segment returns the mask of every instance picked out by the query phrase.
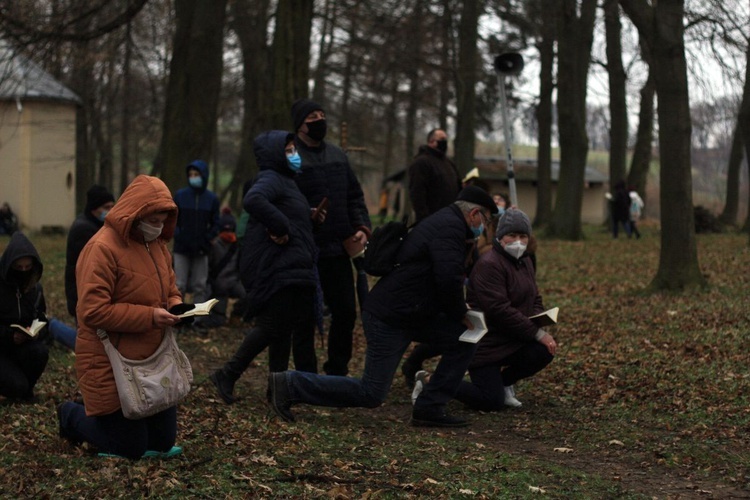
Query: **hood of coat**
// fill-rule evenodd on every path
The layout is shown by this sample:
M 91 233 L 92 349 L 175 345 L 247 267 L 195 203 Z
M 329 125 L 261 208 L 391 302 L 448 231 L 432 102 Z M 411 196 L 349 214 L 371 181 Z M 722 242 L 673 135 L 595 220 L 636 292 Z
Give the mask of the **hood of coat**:
M 205 161 L 201 160 L 195 160 L 187 165 L 185 171 L 187 176 L 189 177 L 188 173 L 191 168 L 198 170 L 201 176 L 202 180 L 202 184 L 201 188 L 193 188 L 197 190 L 197 191 L 202 192 L 206 190 L 208 186 L 209 178 L 209 169 L 208 165 Z
M 273 170 L 283 175 L 293 177 L 295 174 L 289 166 L 285 151 L 286 144 L 294 139 L 294 135 L 286 131 L 274 130 L 261 133 L 254 139 L 254 152 L 259 170 Z
M 124 191 L 113 208 L 108 214 L 105 220 L 105 226 L 110 226 L 121 236 L 126 243 L 132 238 L 143 241 L 142 235 L 136 230 L 137 224 L 144 216 L 157 212 L 167 212 L 168 216 L 164 223 L 164 227 L 159 238 L 167 241 L 171 239 L 174 234 L 177 217 L 177 207 L 167 186 L 159 178 L 140 174 Z
M 43 266 L 38 253 L 32 242 L 20 231 L 16 231 L 12 236 L 8 245 L 0 258 L 0 279 L 6 283 L 15 285 L 17 283 L 10 283 L 8 276 L 12 263 L 18 259 L 24 257 L 31 257 L 33 261 L 31 274 L 25 285 L 24 290 L 28 290 L 40 280 L 43 270 Z

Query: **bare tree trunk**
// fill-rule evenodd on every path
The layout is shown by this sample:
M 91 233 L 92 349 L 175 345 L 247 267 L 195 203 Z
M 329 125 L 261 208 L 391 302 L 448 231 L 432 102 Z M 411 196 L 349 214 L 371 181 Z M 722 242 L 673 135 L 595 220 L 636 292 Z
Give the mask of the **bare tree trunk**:
M 652 152 L 654 117 L 654 99 L 656 88 L 653 74 L 649 68 L 649 75 L 646 82 L 640 92 L 639 121 L 631 164 L 628 176 L 628 185 L 634 186 L 647 205 L 646 184 L 652 156 Z M 642 54 L 644 48 L 642 43 Z
M 244 182 L 254 177 L 257 173 L 257 166 L 253 150 L 253 139 L 263 130 L 270 127 L 268 116 L 270 112 L 270 103 L 268 98 L 271 88 L 271 81 L 267 78 L 259 78 L 258 75 L 269 75 L 270 48 L 265 40 L 268 28 L 270 4 L 270 0 L 236 0 L 230 4 L 231 12 L 231 27 L 236 34 L 240 43 L 243 61 L 243 115 L 240 150 L 231 181 L 222 195 L 222 199 L 228 198 L 228 203 L 236 209 L 241 209 L 241 192 Z
M 740 172 L 743 161 L 744 149 L 744 144 L 738 123 L 734 131 L 731 149 L 727 170 L 726 195 L 725 205 L 719 219 L 723 224 L 736 227 L 739 208 L 739 196 Z
M 537 169 L 538 181 L 536 214 L 534 222 L 535 227 L 546 226 L 551 219 L 552 214 L 551 149 L 553 117 L 552 110 L 552 96 L 554 88 L 553 74 L 554 64 L 554 47 L 556 35 L 556 29 L 555 9 L 546 8 L 540 1 L 539 15 L 541 19 L 540 30 L 540 38 L 537 46 L 540 56 L 540 93 L 539 102 L 535 112 L 538 125 L 538 138 Z
M 409 81 L 408 104 L 408 110 L 406 114 L 405 133 L 405 157 L 409 158 L 413 156 L 415 152 L 415 145 L 416 119 L 420 106 L 421 82 L 420 69 L 422 61 L 422 47 L 423 43 L 422 22 L 423 11 L 422 4 L 422 0 L 416 0 L 409 24 L 410 26 L 410 49 L 408 52 L 410 59 L 409 63 L 406 67 L 406 76 Z
M 173 192 L 185 184 L 185 166 L 191 161 L 199 158 L 209 161 L 212 156 L 213 139 L 215 133 L 223 64 L 222 55 L 226 0 L 216 0 L 209 2 L 198 0 L 176 0 L 175 5 L 177 27 L 173 39 L 173 49 L 166 95 L 166 105 L 161 144 L 154 163 L 154 171 L 159 173 Z
M 658 98 L 660 174 L 661 250 L 658 270 L 649 287 L 653 290 L 682 290 L 688 287 L 706 285 L 706 281 L 700 270 L 698 263 L 692 195 L 691 160 L 690 154 L 691 122 L 688 91 L 687 68 L 684 46 L 684 0 L 660 0 L 654 8 L 645 0 L 620 0 L 624 10 L 636 26 L 651 50 L 653 63 L 651 67 L 655 80 Z
M 732 225 L 736 224 L 739 199 L 739 172 L 742 159 L 742 149 L 744 144 L 745 156 L 750 167 L 750 46 L 746 52 L 746 68 L 742 99 L 739 111 L 728 171 L 727 180 L 727 196 L 725 208 L 721 216 L 721 221 Z M 748 221 L 743 229 L 746 230 L 750 221 L 750 209 L 748 215 Z
M 393 160 L 393 151 L 398 125 L 398 112 L 399 96 L 398 89 L 399 79 L 397 75 L 393 75 L 391 79 L 390 92 L 390 101 L 386 107 L 385 114 L 386 128 L 385 149 L 383 159 L 382 174 L 383 180 L 390 174 L 390 166 Z
M 565 0 L 560 2 L 560 11 L 558 21 L 558 100 L 557 104 L 561 155 L 559 180 L 557 187 L 555 207 L 547 232 L 548 235 L 570 240 L 578 240 L 582 238 L 581 216 L 586 162 L 588 150 L 588 139 L 586 131 L 586 104 L 587 80 L 593 37 L 593 31 L 596 8 L 596 0 L 583 0 L 578 15 L 578 2 L 574 0 Z
M 438 121 L 440 129 L 446 130 L 448 125 L 448 108 L 450 101 L 450 84 L 453 72 L 449 69 L 453 68 L 452 57 L 454 53 L 453 46 L 454 37 L 453 28 L 453 16 L 451 0 L 442 0 L 443 10 L 441 19 L 442 37 L 442 44 L 440 50 L 441 73 L 440 71 Z M 411 152 L 407 157 L 411 157 Z
M 478 61 L 478 21 L 483 9 L 483 2 L 479 0 L 465 0 L 463 5 L 459 27 L 459 48 L 458 65 L 456 79 L 457 105 L 456 135 L 454 143 L 454 160 L 460 174 L 464 174 L 472 168 L 474 158 L 476 114 L 476 89 Z
M 606 46 L 609 87 L 610 135 L 609 168 L 610 184 L 626 178 L 626 167 L 628 132 L 628 124 L 626 90 L 626 76 L 622 61 L 621 26 L 618 0 L 604 0 L 604 12 L 606 31 Z
M 91 121 L 91 116 L 94 106 L 93 75 L 93 68 L 87 48 L 90 42 L 74 44 L 73 55 L 73 65 L 71 81 L 71 89 L 79 95 L 82 101 L 81 105 L 77 108 L 76 124 L 76 212 L 82 212 L 86 202 L 86 193 L 93 183 L 94 177 L 95 161 L 89 132 Z
M 272 50 L 273 84 L 271 94 L 272 106 L 270 112 L 272 127 L 280 129 L 289 129 L 292 121 L 288 111 L 296 99 L 309 97 L 308 79 L 310 72 L 310 32 L 312 28 L 313 0 L 279 0 L 276 9 L 276 26 L 274 30 Z
M 323 11 L 323 25 L 321 31 L 321 40 L 318 53 L 318 60 L 314 75 L 314 85 L 312 97 L 314 101 L 325 107 L 327 106 L 326 79 L 328 75 L 328 59 L 331 54 L 331 50 L 333 46 L 333 35 L 336 28 L 337 12 L 337 0 L 325 0 Z
M 125 37 L 125 48 L 123 64 L 123 73 L 122 77 L 123 81 L 122 96 L 121 121 L 121 158 L 119 192 L 121 193 L 129 183 L 130 163 L 130 139 L 131 117 L 132 113 L 130 104 L 132 87 L 131 76 L 131 65 L 133 41 L 132 38 L 132 22 L 128 22 L 126 26 Z

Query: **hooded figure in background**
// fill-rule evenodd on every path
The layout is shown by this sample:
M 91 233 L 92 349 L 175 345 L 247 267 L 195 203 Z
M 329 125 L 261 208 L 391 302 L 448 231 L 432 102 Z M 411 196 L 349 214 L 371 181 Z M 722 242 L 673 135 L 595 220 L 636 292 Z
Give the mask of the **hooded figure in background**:
M 191 291 L 193 295 L 193 303 L 205 302 L 208 298 L 208 289 L 209 256 L 212 240 L 218 235 L 220 210 L 218 198 L 212 191 L 208 190 L 209 170 L 207 163 L 202 160 L 195 160 L 186 167 L 188 186 L 178 190 L 173 199 L 179 209 L 174 239 L 174 266 L 178 288 L 183 295 Z
M 40 280 L 43 270 L 43 265 L 36 249 L 29 239 L 20 232 L 15 232 L 0 259 L 0 395 L 13 399 L 26 402 L 35 402 L 34 388 L 45 368 L 48 360 L 48 348 L 42 340 L 48 334 L 46 326 L 33 338 L 19 329 L 10 325 L 16 324 L 28 328 L 34 320 L 46 322 L 46 305 Z

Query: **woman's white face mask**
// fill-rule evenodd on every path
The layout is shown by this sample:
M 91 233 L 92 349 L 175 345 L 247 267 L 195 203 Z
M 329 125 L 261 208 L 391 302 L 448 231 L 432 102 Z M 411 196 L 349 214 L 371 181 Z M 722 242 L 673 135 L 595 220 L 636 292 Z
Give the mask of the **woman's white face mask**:
M 143 233 L 145 242 L 150 242 L 156 239 L 161 235 L 164 226 L 163 222 L 158 225 L 151 225 L 141 221 L 138 226 L 139 230 Z
M 519 260 L 524 253 L 527 247 L 527 245 L 522 244 L 520 240 L 516 240 L 511 243 L 508 243 L 503 246 L 503 249 L 510 255 Z

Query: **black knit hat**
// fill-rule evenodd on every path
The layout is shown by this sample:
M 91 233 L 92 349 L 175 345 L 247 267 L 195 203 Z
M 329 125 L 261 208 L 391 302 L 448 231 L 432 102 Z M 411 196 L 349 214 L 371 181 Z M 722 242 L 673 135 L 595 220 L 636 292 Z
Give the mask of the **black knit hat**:
M 498 213 L 498 209 L 492 198 L 485 190 L 473 185 L 469 185 L 460 191 L 457 197 L 457 201 L 464 201 L 473 203 L 489 210 L 490 214 L 494 215 Z
M 293 121 L 294 131 L 296 133 L 302 125 L 309 114 L 315 111 L 324 111 L 321 105 L 313 101 L 305 99 L 298 99 L 292 104 L 291 111 L 291 116 Z
M 96 209 L 109 202 L 114 202 L 114 196 L 104 187 L 100 185 L 93 185 L 87 192 L 87 201 L 85 206 L 84 213 L 88 213 Z
M 505 212 L 499 219 L 497 229 L 494 236 L 499 240 L 505 235 L 511 233 L 515 233 L 531 235 L 532 231 L 531 223 L 529 218 L 525 213 L 518 209 L 512 208 L 508 208 Z

